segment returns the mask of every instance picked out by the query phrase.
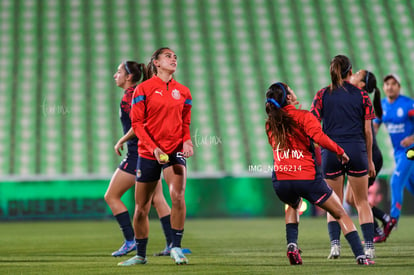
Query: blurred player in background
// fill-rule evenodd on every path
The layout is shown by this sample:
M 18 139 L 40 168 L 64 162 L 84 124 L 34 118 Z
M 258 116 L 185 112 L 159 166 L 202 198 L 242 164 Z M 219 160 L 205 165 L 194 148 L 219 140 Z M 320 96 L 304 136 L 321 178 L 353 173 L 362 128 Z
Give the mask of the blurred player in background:
M 183 236 L 186 211 L 185 199 L 186 171 L 186 158 L 193 156 L 193 145 L 191 139 L 189 125 L 190 127 L 192 99 L 189 89 L 172 78 L 177 66 L 177 56 L 170 48 L 160 48 L 154 52 L 148 65 L 150 79 L 140 84 L 134 92 L 131 111 L 132 128 L 139 139 L 138 150 L 139 156 L 137 170 L 135 199 L 136 203 L 134 218 L 134 226 L 137 249 L 137 255 L 126 261 L 119 263 L 120 266 L 128 266 L 138 264 L 143 264 L 147 262 L 146 253 L 149 231 L 149 225 L 148 214 L 150 209 L 152 196 L 160 178 L 161 169 L 169 188 L 172 204 L 171 216 L 172 246 L 170 253 L 176 264 L 185 264 L 189 261 L 184 255 L 181 248 L 181 241 Z
M 127 142 L 127 152 L 126 156 L 121 162 L 119 166 L 114 173 L 104 197 L 113 214 L 117 220 L 124 236 L 125 241 L 121 248 L 111 254 L 114 256 L 122 256 L 136 249 L 133 227 L 132 228 L 130 216 L 126 207 L 121 198 L 135 183 L 135 179 L 138 156 L 138 141 L 131 127 L 130 111 L 133 93 L 137 84 L 142 78 L 144 82 L 147 78 L 145 65 L 132 61 L 125 61 L 119 65 L 114 77 L 117 86 L 125 90 L 120 105 L 120 118 L 123 128 L 124 136 L 118 141 L 114 147 L 115 152 L 121 156 L 120 150 L 122 150 L 125 142 Z M 152 203 L 159 216 L 166 239 L 167 247 L 164 253 L 168 253 L 168 246 L 171 242 L 170 209 L 163 195 L 161 180 L 157 185 L 152 199 Z
M 332 60 L 330 65 L 331 85 L 318 91 L 311 106 L 311 112 L 317 117 L 319 121 L 323 121 L 323 131 L 340 146 L 345 150 L 351 161 L 344 166 L 337 158 L 336 154 L 322 148 L 322 169 L 328 185 L 332 188 L 342 201 L 345 175 L 347 174 L 350 187 L 353 193 L 355 205 L 359 216 L 359 220 L 365 243 L 365 254 L 373 259 L 375 253 L 373 240 L 374 236 L 374 227 L 372 211 L 368 201 L 368 177 L 375 177 L 375 168 L 372 158 L 372 137 L 371 120 L 375 118 L 370 99 L 368 94 L 353 85 L 349 82 L 352 72 L 352 65 L 348 57 L 341 55 L 337 55 Z M 331 242 L 331 251 L 328 259 L 337 259 L 340 255 L 340 226 L 334 217 L 328 213 L 327 217 L 329 234 Z
M 351 76 L 350 83 L 357 87 L 366 91 L 370 94 L 374 93 L 373 104 L 374 111 L 377 118 L 381 120 L 383 112 L 381 105 L 381 94 L 379 89 L 377 86 L 377 81 L 375 75 L 371 72 L 367 70 L 360 70 Z M 370 177 L 368 183 L 369 189 L 372 186 L 383 165 L 383 159 L 382 154 L 378 146 L 375 133 L 372 122 L 373 139 L 372 154 L 376 172 L 374 177 Z M 382 222 L 384 228 L 390 220 L 390 216 L 382 210 L 377 207 L 377 203 L 374 205 L 370 203 L 374 217 L 378 219 Z M 375 234 L 374 238 L 374 242 L 381 242 L 385 240 L 384 238 L 385 236 L 383 230 L 379 225 L 375 218 L 374 220 Z M 347 188 L 345 199 L 347 203 L 355 207 L 353 195 L 349 188 Z
M 384 198 L 383 193 L 381 190 L 381 186 L 378 180 L 375 180 L 368 190 L 368 199 L 371 206 L 376 206 L 380 204 Z
M 317 205 L 326 210 L 337 219 L 352 249 L 358 264 L 369 265 L 375 263 L 366 257 L 354 224 L 344 209 L 340 200 L 324 180 L 316 163 L 313 141 L 333 153 L 342 164 L 346 163 L 350 160 L 344 150 L 323 133 L 320 123 L 309 111 L 296 109 L 294 105 L 299 103 L 295 94 L 286 84 L 278 82 L 270 86 L 266 94 L 266 112 L 268 116 L 266 123 L 266 131 L 270 145 L 272 146 L 274 159 L 274 170 L 272 174 L 272 178 L 274 189 L 279 199 L 289 205 L 285 215 L 287 246 L 287 255 L 291 265 L 301 265 L 302 261 L 297 243 L 299 218 L 298 210 L 303 198 Z
M 395 169 L 391 177 L 390 183 L 391 189 L 391 209 L 390 213 L 391 219 L 386 225 L 384 229 L 384 242 L 388 237 L 391 231 L 396 225 L 400 217 L 403 201 L 404 190 L 405 188 L 412 194 L 414 194 L 414 163 L 407 158 L 406 153 L 407 148 L 414 144 L 414 100 L 406 96 L 400 94 L 401 84 L 400 78 L 394 74 L 390 74 L 384 77 L 384 83 L 383 87 L 386 97 L 381 101 L 383 110 L 383 117 L 374 120 L 374 128 L 377 131 L 382 123 L 384 123 L 390 136 L 394 151 L 395 165 Z

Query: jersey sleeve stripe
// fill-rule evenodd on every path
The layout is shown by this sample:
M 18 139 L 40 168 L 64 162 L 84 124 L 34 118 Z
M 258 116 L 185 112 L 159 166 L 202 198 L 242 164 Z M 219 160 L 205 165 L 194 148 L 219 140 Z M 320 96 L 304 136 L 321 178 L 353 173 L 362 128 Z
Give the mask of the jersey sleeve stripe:
M 133 97 L 132 104 L 133 105 L 140 102 L 141 101 L 145 100 L 146 98 L 147 97 L 143 95 L 139 95 L 141 96 L 138 96 L 134 98 Z
M 185 100 L 184 104 L 191 105 L 192 105 L 192 100 L 190 99 L 186 99 L 188 100 Z

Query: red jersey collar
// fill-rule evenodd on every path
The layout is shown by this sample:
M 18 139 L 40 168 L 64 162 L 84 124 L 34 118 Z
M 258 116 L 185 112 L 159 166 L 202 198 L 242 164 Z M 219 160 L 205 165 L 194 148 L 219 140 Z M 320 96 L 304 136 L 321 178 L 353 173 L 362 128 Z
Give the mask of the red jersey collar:
M 172 78 L 167 82 L 165 82 L 160 78 L 156 75 L 155 74 L 152 78 L 156 81 L 161 84 L 166 84 L 170 85 L 168 84 L 173 84 L 175 82 L 174 78 Z
M 281 109 L 288 110 L 296 109 L 296 107 L 294 105 L 289 104 L 285 106 Z

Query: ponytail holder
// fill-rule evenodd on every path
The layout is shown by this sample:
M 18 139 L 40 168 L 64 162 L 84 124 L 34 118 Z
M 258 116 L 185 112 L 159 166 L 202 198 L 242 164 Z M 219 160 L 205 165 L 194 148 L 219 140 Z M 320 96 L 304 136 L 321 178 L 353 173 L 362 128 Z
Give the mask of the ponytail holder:
M 281 87 L 283 93 L 282 100 L 280 105 L 284 105 L 286 98 L 286 94 L 287 94 L 283 84 L 281 82 L 278 82 L 274 84 L 277 85 L 280 87 Z
M 272 98 L 267 98 L 266 103 L 271 103 L 277 108 L 281 108 L 280 104 L 274 99 Z

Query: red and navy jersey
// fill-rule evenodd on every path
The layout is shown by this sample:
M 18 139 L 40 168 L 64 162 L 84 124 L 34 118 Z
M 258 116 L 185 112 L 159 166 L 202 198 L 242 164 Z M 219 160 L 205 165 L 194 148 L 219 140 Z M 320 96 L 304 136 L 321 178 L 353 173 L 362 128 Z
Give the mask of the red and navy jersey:
M 136 87 L 136 85 L 134 85 L 125 90 L 120 105 L 120 109 L 119 113 L 121 122 L 122 124 L 124 134 L 125 134 L 130 130 L 131 126 L 131 120 L 130 115 L 132 100 L 133 94 Z M 128 151 L 130 153 L 137 153 L 138 139 L 134 138 L 127 141 Z
M 297 109 L 292 105 L 288 105 L 282 108 L 286 112 L 293 118 L 297 125 L 293 135 L 288 138 L 289 149 L 281 149 L 272 137 L 272 133 L 270 131 L 266 134 L 270 137 L 269 142 L 273 149 L 274 165 L 274 169 L 277 180 L 311 180 L 315 179 L 316 173 L 318 168 L 316 162 L 315 150 L 312 142 L 314 142 L 327 149 L 339 155 L 343 154 L 345 151 L 334 142 L 323 132 L 319 121 L 309 111 Z
M 164 152 L 168 154 L 182 151 L 183 142 L 191 139 L 190 130 L 192 99 L 190 91 L 187 87 L 179 83 L 173 79 L 166 83 L 157 76 L 153 77 L 139 84 L 135 91 L 133 96 L 131 114 L 132 126 L 139 139 L 138 148 L 139 155 L 145 158 L 156 160 L 153 154 L 154 149 L 158 147 Z
M 365 126 L 365 120 L 371 120 L 375 118 L 375 116 L 370 98 L 367 92 L 358 88 L 345 80 L 342 86 L 330 92 L 328 87 L 321 89 L 315 96 L 311 107 L 311 111 L 318 119 L 318 120 L 323 122 L 323 131 L 336 142 L 343 142 L 347 143 L 352 142 L 365 142 L 365 136 L 364 132 Z

